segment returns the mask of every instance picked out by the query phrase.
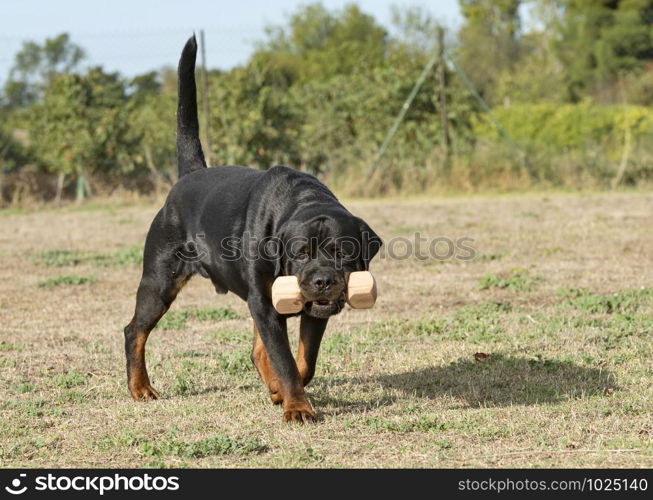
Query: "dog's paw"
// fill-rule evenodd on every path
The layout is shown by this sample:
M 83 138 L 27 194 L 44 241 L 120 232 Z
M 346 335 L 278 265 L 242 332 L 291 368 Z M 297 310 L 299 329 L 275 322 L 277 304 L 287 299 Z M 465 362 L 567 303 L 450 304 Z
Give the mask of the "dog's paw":
M 278 405 L 283 403 L 283 397 L 281 393 L 281 385 L 278 379 L 272 379 L 268 384 L 268 388 L 271 401 L 274 405 Z
M 284 408 L 283 421 L 289 423 L 298 423 L 302 424 L 307 423 L 315 423 L 317 419 L 315 413 L 308 402 L 299 402 L 287 404 L 284 404 Z
M 271 401 L 274 405 L 278 405 L 283 403 L 283 397 L 280 392 L 270 392 L 270 397 Z
M 143 401 L 148 402 L 159 399 L 160 394 L 148 383 L 137 386 L 130 386 L 129 388 L 132 398 L 136 401 Z

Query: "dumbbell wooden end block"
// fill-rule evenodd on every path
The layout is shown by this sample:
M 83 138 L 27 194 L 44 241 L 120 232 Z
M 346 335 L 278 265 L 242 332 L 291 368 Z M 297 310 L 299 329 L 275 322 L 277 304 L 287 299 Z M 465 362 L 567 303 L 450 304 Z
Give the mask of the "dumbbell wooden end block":
M 347 288 L 347 301 L 350 306 L 355 309 L 364 309 L 373 307 L 377 297 L 377 288 L 375 280 L 372 274 L 367 271 L 350 272 Z
M 294 314 L 299 312 L 303 307 L 303 301 L 297 277 L 295 276 L 281 276 L 276 279 L 272 286 L 272 302 L 275 309 L 281 314 Z
M 295 314 L 301 311 L 304 303 L 298 281 L 296 276 L 284 276 L 276 278 L 272 286 L 272 302 L 275 309 L 281 314 Z M 368 271 L 350 272 L 347 288 L 347 301 L 350 306 L 355 309 L 371 308 L 375 303 L 377 296 L 377 289 L 375 280 L 372 274 Z

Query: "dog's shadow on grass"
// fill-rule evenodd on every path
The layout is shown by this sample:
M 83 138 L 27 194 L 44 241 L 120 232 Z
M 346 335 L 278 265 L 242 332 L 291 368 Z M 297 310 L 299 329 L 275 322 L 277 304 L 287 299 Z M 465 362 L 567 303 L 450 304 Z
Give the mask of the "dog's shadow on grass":
M 363 413 L 381 407 L 393 405 L 397 400 L 397 396 L 383 395 L 379 397 L 364 398 L 359 396 L 345 397 L 331 395 L 326 393 L 324 386 L 319 387 L 314 387 L 312 391 L 308 390 L 311 401 L 315 403 L 315 407 L 318 409 L 318 415 L 337 415 Z M 330 381 L 327 385 L 332 386 L 346 383 L 344 379 L 336 381 Z M 326 407 L 331 407 L 333 409 L 325 410 Z
M 613 375 L 604 369 L 582 366 L 571 361 L 526 358 L 500 354 L 493 354 L 487 358 L 479 361 L 472 358 L 461 358 L 448 364 L 417 369 L 399 373 L 353 379 L 341 377 L 328 380 L 317 386 L 314 396 L 319 406 L 334 406 L 332 414 L 359 413 L 378 407 L 388 406 L 403 398 L 455 399 L 455 405 L 469 408 L 548 404 L 608 393 L 617 389 Z M 360 386 L 352 392 L 360 394 L 361 386 L 383 387 L 383 395 L 377 393 L 369 398 L 363 396 L 344 398 L 327 390 L 327 386 L 338 386 L 349 384 Z
M 570 361 L 525 358 L 499 354 L 494 354 L 482 360 L 461 358 L 449 364 L 374 377 L 372 381 L 380 384 L 386 389 L 403 391 L 408 396 L 414 396 L 422 398 L 439 398 L 449 396 L 459 400 L 468 407 L 477 407 L 544 404 L 608 393 L 616 389 L 616 384 L 611 373 L 603 369 L 582 366 Z

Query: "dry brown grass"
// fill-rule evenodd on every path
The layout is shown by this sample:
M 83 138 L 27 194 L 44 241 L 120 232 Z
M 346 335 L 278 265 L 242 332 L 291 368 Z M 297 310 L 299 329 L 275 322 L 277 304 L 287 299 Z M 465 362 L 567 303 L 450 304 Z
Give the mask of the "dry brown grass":
M 151 379 L 164 398 L 152 404 L 136 404 L 129 398 L 125 383 L 122 328 L 130 319 L 141 269 L 131 261 L 158 207 L 100 206 L 0 215 L 0 325 L 0 467 L 141 467 L 145 466 L 248 467 L 653 467 L 651 312 L 653 293 L 653 195 L 646 192 L 584 195 L 538 195 L 417 201 L 377 201 L 348 203 L 353 212 L 366 218 L 385 240 L 419 230 L 425 236 L 474 237 L 475 260 L 377 260 L 372 266 L 380 287 L 380 299 L 373 311 L 346 311 L 331 322 L 309 394 L 321 419 L 315 426 L 284 426 L 279 408 L 271 405 L 249 361 L 251 323 L 244 304 L 234 296 L 216 296 L 209 282 L 196 277 L 173 305 L 172 311 L 229 307 L 241 318 L 216 321 L 190 317 L 184 322 L 173 316 L 167 330 L 155 329 L 147 346 Z M 86 258 L 68 263 L 51 253 L 59 267 L 47 267 L 39 252 L 78 249 Z M 477 362 L 475 353 L 491 355 Z

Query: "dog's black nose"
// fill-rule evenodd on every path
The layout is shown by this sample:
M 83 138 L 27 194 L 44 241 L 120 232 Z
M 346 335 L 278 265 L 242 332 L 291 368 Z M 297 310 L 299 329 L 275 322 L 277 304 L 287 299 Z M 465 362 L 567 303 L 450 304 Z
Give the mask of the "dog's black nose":
M 316 290 L 320 291 L 324 291 L 328 289 L 332 285 L 333 281 L 332 277 L 325 273 L 316 273 L 312 279 L 312 283 Z

